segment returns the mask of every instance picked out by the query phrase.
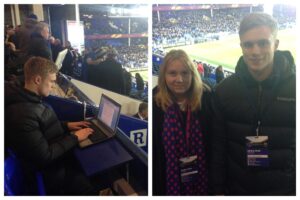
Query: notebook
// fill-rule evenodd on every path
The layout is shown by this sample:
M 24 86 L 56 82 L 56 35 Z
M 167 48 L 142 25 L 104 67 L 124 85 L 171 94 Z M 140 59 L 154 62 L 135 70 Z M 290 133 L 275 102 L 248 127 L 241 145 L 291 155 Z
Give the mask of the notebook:
M 93 144 L 102 142 L 108 139 L 113 137 L 116 134 L 118 122 L 120 117 L 121 105 L 116 102 L 107 96 L 103 94 L 102 95 L 100 101 L 98 112 L 96 117 L 89 120 L 88 120 L 91 124 L 90 129 L 91 127 L 94 131 L 87 139 L 79 143 L 79 146 L 83 148 L 89 146 Z
M 68 49 L 63 49 L 65 50 L 60 51 L 56 59 L 55 63 L 58 69 L 59 72 L 60 68 L 61 70 L 62 64 L 65 58 L 68 51 Z

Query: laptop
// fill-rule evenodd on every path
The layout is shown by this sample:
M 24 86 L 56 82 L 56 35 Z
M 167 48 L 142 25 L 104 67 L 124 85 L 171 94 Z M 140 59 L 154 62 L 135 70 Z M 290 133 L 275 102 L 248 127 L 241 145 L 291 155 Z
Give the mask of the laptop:
M 60 51 L 56 59 L 55 63 L 58 69 L 59 72 L 60 68 L 61 70 L 62 64 L 65 58 L 68 51 L 68 49 L 63 49 L 65 50 Z
M 93 144 L 102 142 L 106 140 L 115 136 L 120 115 L 121 107 L 121 105 L 113 100 L 107 96 L 103 94 L 102 95 L 100 101 L 98 112 L 96 118 L 91 118 L 93 119 L 88 120 L 91 124 L 90 126 L 94 131 L 87 139 L 79 143 L 79 145 L 81 148 L 89 146 Z

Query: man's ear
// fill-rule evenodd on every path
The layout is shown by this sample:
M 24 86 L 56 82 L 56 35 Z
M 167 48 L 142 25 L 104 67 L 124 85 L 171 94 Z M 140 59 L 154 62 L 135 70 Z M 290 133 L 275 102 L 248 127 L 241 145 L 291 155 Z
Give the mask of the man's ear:
M 35 75 L 34 82 L 37 86 L 38 85 L 42 82 L 42 77 L 40 75 L 37 75 L 36 77 Z

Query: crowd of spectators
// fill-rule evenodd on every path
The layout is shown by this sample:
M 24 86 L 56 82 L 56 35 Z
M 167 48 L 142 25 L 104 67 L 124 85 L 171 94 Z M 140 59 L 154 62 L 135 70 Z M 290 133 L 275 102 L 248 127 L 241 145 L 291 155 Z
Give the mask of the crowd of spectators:
M 238 8 L 216 9 L 212 12 L 209 10 L 190 10 L 172 11 L 168 11 L 160 12 L 160 21 L 153 11 L 153 39 L 154 43 L 165 43 L 184 42 L 187 40 L 192 40 L 195 42 L 200 42 L 205 41 L 209 39 L 218 39 L 215 33 L 225 32 L 230 33 L 236 33 L 238 29 L 239 22 L 246 14 L 250 12 L 250 8 Z M 262 11 L 262 7 L 258 7 L 252 11 Z
M 108 16 L 109 15 L 105 12 L 98 11 L 90 15 L 82 15 L 80 19 L 84 21 L 85 33 L 86 35 L 99 34 L 135 34 L 147 33 L 148 29 L 148 19 L 146 18 L 134 18 L 124 17 L 120 18 L 116 17 L 113 18 Z
M 140 34 L 148 32 L 148 18 L 126 17 L 110 17 L 110 13 L 102 11 L 89 11 L 89 14 L 83 14 L 88 12 L 82 12 L 81 18 L 84 22 L 84 27 L 85 35 L 104 34 L 112 35 L 113 34 Z M 122 38 L 102 39 L 86 40 L 85 43 L 87 47 L 93 46 L 97 48 L 106 47 L 112 47 L 116 49 L 118 53 L 117 60 L 121 63 L 123 67 L 128 68 L 143 68 L 147 67 L 148 55 L 148 39 L 149 38 L 145 37 L 133 38 Z
M 134 34 L 135 33 L 147 33 L 148 31 L 148 19 L 146 18 L 132 18 L 131 21 L 131 28 L 130 33 Z
M 280 29 L 292 28 L 295 27 L 296 23 L 296 11 L 294 7 L 291 7 L 287 5 L 283 6 L 285 5 L 276 6 L 275 4 L 273 11 L 273 17 L 277 20 L 279 28 Z
M 193 10 L 183 10 L 159 11 L 159 16 L 155 10 L 152 17 L 153 19 L 153 53 L 163 58 L 165 54 L 164 47 L 171 46 L 187 45 L 193 43 L 202 42 L 219 39 L 219 34 L 236 34 L 238 31 L 239 23 L 243 17 L 252 12 L 263 12 L 263 5 L 258 5 L 259 6 L 230 8 L 223 8 L 215 9 L 211 12 L 209 9 Z M 278 21 L 279 29 L 282 29 L 294 27 L 296 22 L 296 12 L 295 7 L 279 5 L 274 5 L 273 10 L 273 16 Z M 205 67 L 204 72 L 205 73 L 203 77 L 207 80 L 207 78 L 215 79 L 216 69 L 218 67 L 202 62 Z M 153 73 L 154 75 L 158 74 L 159 68 L 159 64 L 153 62 Z M 232 74 L 233 73 L 224 69 L 224 78 Z M 195 61 L 198 65 L 202 61 Z
M 166 46 L 172 46 L 192 44 L 219 39 L 221 33 L 226 34 L 234 34 L 238 32 L 239 23 L 243 17 L 251 12 L 263 12 L 263 5 L 257 5 L 259 6 L 245 7 L 214 9 L 212 11 L 208 9 L 194 10 L 181 10 L 163 11 L 159 11 L 159 18 L 156 11 L 153 12 L 153 41 L 155 47 L 161 45 Z M 280 28 L 292 27 L 295 23 L 296 14 L 293 8 L 278 6 L 274 6 L 273 13 L 274 11 L 274 16 L 278 21 Z
M 147 46 L 120 46 L 115 48 L 117 50 L 119 54 L 118 58 L 123 67 L 130 68 L 143 68 L 147 67 L 148 57 L 148 50 Z

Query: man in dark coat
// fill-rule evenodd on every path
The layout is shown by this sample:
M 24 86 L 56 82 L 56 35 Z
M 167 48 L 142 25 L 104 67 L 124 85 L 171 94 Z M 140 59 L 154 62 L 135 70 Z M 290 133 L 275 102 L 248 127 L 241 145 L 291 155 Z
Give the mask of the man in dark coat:
M 23 53 L 27 53 L 30 43 L 30 37 L 33 32 L 35 28 L 35 27 L 39 22 L 36 18 L 28 16 L 24 21 L 20 27 L 19 31 L 16 32 L 17 42 L 16 47 Z
M 124 82 L 125 87 L 124 85 L 125 90 L 124 94 L 128 96 L 130 95 L 132 86 L 132 78 L 131 73 L 124 68 L 123 70 Z
M 39 22 L 35 27 L 33 32 L 31 35 L 29 42 L 29 46 L 27 54 L 30 56 L 37 56 L 42 57 L 47 59 L 52 60 L 52 54 L 50 44 L 48 40 L 49 36 L 49 25 L 43 22 Z
M 124 77 L 123 73 L 122 66 L 116 59 L 117 53 L 115 49 L 111 48 L 107 50 L 106 57 L 105 61 L 104 61 L 97 65 L 95 71 L 93 72 L 99 76 L 96 83 L 95 82 L 96 86 L 100 87 L 104 89 L 112 91 L 120 94 L 124 94 L 125 90 L 125 86 Z
M 95 46 L 94 46 L 89 53 L 85 56 L 84 61 L 85 59 L 85 64 L 87 68 L 87 77 L 88 83 L 90 83 L 99 87 L 103 87 L 102 86 L 104 83 L 99 80 L 99 76 L 101 76 L 103 72 L 104 73 L 101 67 L 102 66 L 101 64 L 105 59 L 104 57 L 106 53 L 106 47 L 98 48 Z
M 137 73 L 135 74 L 136 84 L 137 94 L 138 98 L 142 98 L 142 95 L 144 91 L 144 81 L 142 77 L 139 73 Z
M 235 74 L 222 81 L 216 88 L 213 104 L 214 116 L 214 121 L 211 152 L 210 179 L 214 194 L 219 195 L 296 195 L 296 189 L 296 133 L 295 128 L 296 108 L 295 63 L 289 51 L 278 51 L 277 24 L 270 15 L 262 13 L 254 13 L 245 17 L 241 23 L 239 34 L 243 55 L 238 61 Z
M 39 57 L 31 57 L 25 64 L 24 73 L 25 71 L 25 84 L 24 88 L 13 85 L 7 84 L 5 90 L 5 148 L 10 148 L 25 165 L 25 171 L 40 170 L 43 175 L 47 195 L 96 195 L 97 191 L 91 184 L 86 176 L 80 170 L 76 163 L 71 150 L 81 141 L 85 139 L 92 133 L 92 129 L 87 128 L 89 124 L 85 122 L 75 122 L 63 123 L 58 120 L 53 110 L 43 103 L 42 98 L 48 96 L 54 85 L 56 79 L 57 67 L 52 61 Z

